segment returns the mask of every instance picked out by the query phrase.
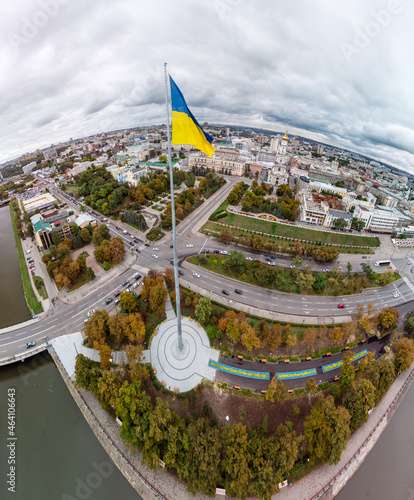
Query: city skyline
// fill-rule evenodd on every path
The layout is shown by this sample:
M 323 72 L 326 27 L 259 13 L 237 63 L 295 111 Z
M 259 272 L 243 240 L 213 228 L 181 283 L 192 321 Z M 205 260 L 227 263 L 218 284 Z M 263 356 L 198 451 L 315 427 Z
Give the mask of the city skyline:
M 409 29 L 411 12 L 402 1 L 357 3 L 352 1 L 338 7 L 324 1 L 298 7 L 294 4 L 268 5 L 260 0 L 252 6 L 241 0 L 221 0 L 201 5 L 182 0 L 179 8 L 163 1 L 156 14 L 148 2 L 138 6 L 127 0 L 101 5 L 93 1 L 88 7 L 77 1 L 52 0 L 34 5 L 27 0 L 10 6 L 1 21 L 2 45 L 0 52 L 4 77 L 1 82 L 1 135 L 0 162 L 50 144 L 103 132 L 164 122 L 162 64 L 168 60 L 171 74 L 187 97 L 188 103 L 201 121 L 256 127 L 280 131 L 287 127 L 291 133 L 358 152 L 414 173 L 414 144 L 411 93 L 411 72 L 408 44 L 404 42 Z

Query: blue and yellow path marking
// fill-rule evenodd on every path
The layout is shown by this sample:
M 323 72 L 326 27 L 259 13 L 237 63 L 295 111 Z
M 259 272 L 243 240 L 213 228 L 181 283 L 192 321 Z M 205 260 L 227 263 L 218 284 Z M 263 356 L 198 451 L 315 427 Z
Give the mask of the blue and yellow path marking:
M 299 371 L 295 372 L 291 372 L 277 373 L 277 379 L 280 380 L 287 380 L 301 378 L 315 375 L 317 374 L 316 369 L 311 369 L 307 370 Z
M 322 367 L 323 372 L 331 371 L 332 370 L 341 367 L 343 363 L 343 359 L 334 363 L 329 364 Z M 368 354 L 368 350 L 364 350 L 356 354 L 351 358 L 351 362 L 355 361 L 359 359 Z
M 246 370 L 226 365 L 210 360 L 209 362 L 209 366 L 230 374 L 241 376 L 254 379 L 269 380 L 270 377 L 268 372 L 259 372 Z

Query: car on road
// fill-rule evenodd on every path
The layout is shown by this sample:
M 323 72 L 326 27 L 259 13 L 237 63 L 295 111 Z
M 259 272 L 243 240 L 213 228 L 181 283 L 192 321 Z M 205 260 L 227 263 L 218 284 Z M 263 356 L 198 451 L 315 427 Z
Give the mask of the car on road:
M 140 243 L 139 240 L 134 239 L 134 243 L 139 244 Z
M 242 295 L 243 293 L 243 291 L 239 289 L 235 289 L 235 293 Z
M 26 343 L 26 348 L 30 348 L 35 346 L 36 344 L 36 342 L 35 341 L 31 341 Z
M 159 248 L 157 247 L 153 247 L 152 250 L 155 251 L 159 251 Z
M 142 277 L 142 276 L 141 274 L 137 272 L 137 274 L 136 272 L 133 276 L 133 278 L 138 279 Z
M 337 265 L 338 269 L 342 269 L 342 266 L 338 266 Z
M 245 260 L 247 261 L 251 261 L 254 260 L 250 257 L 246 257 Z
M 131 242 L 130 240 L 129 244 L 133 247 L 135 246 L 134 242 Z
M 230 295 L 230 292 L 227 290 L 223 289 L 222 292 L 222 293 L 226 295 Z
M 170 264 L 173 265 L 174 265 L 174 261 L 172 260 L 170 260 Z
M 170 248 L 173 248 L 173 245 L 170 245 Z
M 96 309 L 90 309 L 92 310 L 88 311 L 88 317 L 92 316 L 94 314 L 95 310 Z
M 129 284 L 129 281 L 124 281 L 122 284 L 122 286 L 129 286 L 130 282 Z
M 338 304 L 338 308 L 344 308 L 347 307 L 343 304 Z
M 119 230 L 121 229 L 117 226 L 115 226 L 117 230 Z
M 118 291 L 114 293 L 114 296 L 117 297 L 122 293 L 119 291 Z
M 113 302 L 113 298 L 109 297 L 111 298 L 109 298 L 105 300 L 105 304 L 111 304 L 109 303 Z
M 271 259 L 274 260 L 276 259 L 276 256 L 270 256 Z
M 200 274 L 199 274 L 195 272 L 192 273 L 194 277 L 200 278 L 201 277 Z
M 271 262 L 271 261 L 270 257 L 266 257 L 265 260 L 266 261 Z
M 158 255 L 154 254 L 152 254 L 152 257 L 156 259 L 160 258 L 159 257 Z
M 187 244 L 186 247 L 189 248 L 193 248 L 194 245 L 192 244 Z
M 183 276 L 184 274 L 185 273 L 181 270 L 178 270 L 179 275 Z
M 215 255 L 216 254 L 217 254 L 221 253 L 217 250 L 214 250 Z
M 399 297 L 400 295 L 398 291 L 393 291 L 392 293 L 394 297 Z
M 219 252 L 221 253 L 219 254 L 228 255 L 228 252 L 224 250 L 223 250 Z
M 136 251 L 137 253 L 141 253 L 141 250 L 137 248 Z
M 296 267 L 295 265 L 291 265 L 290 268 L 292 269 Z

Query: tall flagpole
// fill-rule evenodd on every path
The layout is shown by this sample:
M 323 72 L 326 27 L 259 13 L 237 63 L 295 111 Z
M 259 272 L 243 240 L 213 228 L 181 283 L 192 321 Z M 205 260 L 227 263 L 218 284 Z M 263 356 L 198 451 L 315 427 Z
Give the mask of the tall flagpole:
M 168 87 L 167 68 L 167 63 L 164 63 L 165 81 L 166 104 L 167 122 L 168 155 L 168 161 L 170 173 L 171 206 L 172 224 L 173 245 L 174 263 L 174 275 L 175 283 L 176 305 L 177 323 L 178 337 L 178 346 L 179 352 L 183 350 L 181 322 L 180 295 L 178 272 L 177 247 L 176 234 L 175 204 L 174 194 L 173 171 L 171 157 L 171 147 L 170 124 L 170 116 Z

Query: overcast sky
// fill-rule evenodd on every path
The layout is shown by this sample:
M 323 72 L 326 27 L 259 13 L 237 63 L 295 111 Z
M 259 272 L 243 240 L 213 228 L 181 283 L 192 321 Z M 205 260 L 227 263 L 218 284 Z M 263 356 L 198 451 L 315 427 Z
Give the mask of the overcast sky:
M 264 0 L 16 0 L 3 3 L 0 26 L 0 161 L 61 141 L 110 130 L 165 122 L 163 62 L 168 62 L 169 70 L 198 120 L 268 128 L 279 131 L 283 129 L 384 159 L 414 174 L 414 68 L 412 52 L 414 18 L 413 3 L 408 0 L 348 0 L 344 2 L 329 0 L 291 0 L 283 2 Z

